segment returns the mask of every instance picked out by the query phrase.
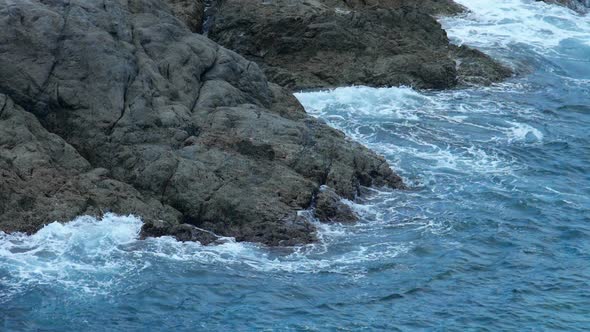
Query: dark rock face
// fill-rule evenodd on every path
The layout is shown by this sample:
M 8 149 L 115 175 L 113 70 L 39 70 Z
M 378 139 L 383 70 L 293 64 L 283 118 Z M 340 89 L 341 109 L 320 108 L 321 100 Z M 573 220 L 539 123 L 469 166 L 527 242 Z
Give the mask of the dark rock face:
M 330 188 L 323 186 L 317 196 L 316 206 L 314 212 L 316 218 L 321 221 L 326 222 L 332 222 L 353 223 L 358 221 L 358 217 L 348 205 L 344 204 L 339 196 Z
M 224 0 L 220 4 L 209 36 L 222 45 L 234 50 L 259 64 L 271 81 L 295 90 L 351 85 L 389 86 L 408 85 L 416 87 L 441 89 L 469 83 L 486 84 L 506 78 L 511 72 L 482 53 L 467 48 L 450 45 L 446 33 L 431 15 L 437 13 L 454 13 L 462 9 L 450 1 L 382 0 L 365 1 L 317 0 L 274 0 L 266 2 L 255 0 Z
M 199 35 L 193 33 L 173 14 L 171 6 L 161 0 L 23 0 L 9 4 L 0 3 L 0 230 L 33 232 L 53 220 L 66 221 L 79 214 L 100 214 L 104 212 L 133 213 L 147 219 L 144 235 L 174 235 L 183 240 L 211 241 L 199 229 L 234 237 L 239 241 L 253 241 L 273 245 L 289 245 L 314 241 L 314 225 L 296 218 L 296 211 L 308 208 L 321 185 L 328 185 L 340 196 L 353 199 L 361 186 L 403 187 L 401 179 L 392 172 L 384 159 L 358 144 L 346 140 L 343 134 L 306 115 L 294 97 L 278 86 L 269 83 L 257 65 Z
M 588 13 L 590 9 L 590 0 L 536 0 L 539 1 L 543 1 L 549 3 L 559 4 L 565 6 L 566 6 L 581 13 Z

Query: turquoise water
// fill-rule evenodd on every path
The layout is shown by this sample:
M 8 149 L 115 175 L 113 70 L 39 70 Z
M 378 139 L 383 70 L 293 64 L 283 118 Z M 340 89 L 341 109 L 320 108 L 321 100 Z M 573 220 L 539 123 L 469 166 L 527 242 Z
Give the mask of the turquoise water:
M 477 46 L 519 71 L 518 77 L 491 87 L 420 93 L 409 88 L 378 88 L 354 87 L 297 95 L 308 111 L 384 155 L 413 189 L 405 191 L 368 190 L 364 199 L 350 203 L 363 218 L 358 225 L 321 225 L 320 244 L 291 249 L 270 249 L 230 240 L 214 248 L 167 239 L 136 240 L 142 222 L 133 216 L 106 215 L 101 221 L 85 216 L 64 225 L 53 223 L 33 236 L 0 234 L 0 331 L 90 331 L 217 330 L 221 331 L 278 330 L 327 330 L 346 331 L 369 330 L 449 330 L 590 331 L 590 19 L 558 7 L 520 0 L 483 1 L 461 0 L 473 12 L 463 17 L 442 20 L 454 42 Z

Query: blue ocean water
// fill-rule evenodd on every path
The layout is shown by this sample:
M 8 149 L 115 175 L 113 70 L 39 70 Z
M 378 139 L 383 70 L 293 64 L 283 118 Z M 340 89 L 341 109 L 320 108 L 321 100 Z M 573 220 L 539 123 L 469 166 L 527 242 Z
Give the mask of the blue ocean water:
M 227 239 L 226 243 L 211 248 L 166 238 L 137 241 L 141 220 L 131 216 L 107 215 L 101 220 L 83 216 L 67 224 L 51 224 L 33 236 L 0 234 L 0 331 L 153 331 L 157 330 L 272 331 L 347 331 L 370 330 L 498 331 L 590 330 L 590 18 L 578 15 L 566 9 L 526 0 L 460 0 L 472 13 L 441 21 L 454 41 L 478 47 L 514 68 L 520 75 L 501 84 L 448 91 L 416 91 L 410 88 L 381 88 L 353 87 L 297 95 L 309 112 L 384 155 L 412 188 L 406 191 L 368 190 L 364 199 L 350 203 L 364 219 L 358 225 L 321 225 L 321 243 L 293 249 L 270 249 Z

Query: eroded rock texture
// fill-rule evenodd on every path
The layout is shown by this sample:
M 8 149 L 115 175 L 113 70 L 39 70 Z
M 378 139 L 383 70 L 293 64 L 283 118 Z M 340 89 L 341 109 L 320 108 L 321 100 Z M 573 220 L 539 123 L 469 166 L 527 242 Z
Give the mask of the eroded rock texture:
M 212 39 L 258 63 L 271 81 L 294 90 L 354 85 L 385 86 L 407 85 L 416 87 L 441 89 L 463 84 L 489 84 L 510 76 L 511 72 L 482 53 L 468 48 L 451 45 L 444 30 L 432 15 L 457 13 L 463 9 L 452 1 L 380 0 L 361 1 L 353 0 L 224 0 L 218 2 L 214 23 L 209 34 Z
M 327 185 L 342 197 L 354 198 L 361 186 L 403 187 L 401 179 L 391 171 L 385 160 L 362 146 L 346 139 L 343 134 L 306 115 L 294 97 L 278 86 L 269 83 L 257 65 L 197 34 L 173 14 L 175 9 L 161 0 L 32 0 L 0 1 L 0 230 L 33 232 L 46 223 L 58 220 L 66 221 L 77 214 L 112 212 L 137 214 L 148 221 L 144 235 L 176 235 L 183 239 L 198 240 L 202 233 L 206 243 L 210 233 L 191 231 L 179 224 L 193 225 L 216 234 L 273 245 L 287 245 L 314 241 L 313 225 L 296 217 L 296 211 L 309 207 L 320 186 Z
M 99 215 L 107 211 L 118 211 L 124 213 L 140 212 L 143 218 L 149 221 L 163 219 L 178 222 L 180 214 L 168 206 L 162 205 L 158 200 L 144 196 L 131 186 L 111 178 L 107 169 L 93 168 L 73 147 L 58 136 L 47 131 L 31 113 L 25 111 L 5 95 L 0 94 L 0 226 L 3 231 L 35 232 L 43 223 L 59 220 L 70 220 L 77 216 L 86 214 Z

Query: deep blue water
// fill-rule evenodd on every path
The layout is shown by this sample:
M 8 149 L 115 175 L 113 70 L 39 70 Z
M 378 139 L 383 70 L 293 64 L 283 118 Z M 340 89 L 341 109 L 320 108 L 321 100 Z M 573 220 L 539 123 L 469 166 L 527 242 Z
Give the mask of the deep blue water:
M 460 0 L 474 12 L 464 17 L 442 20 L 454 42 L 476 46 L 518 70 L 519 76 L 494 86 L 438 92 L 418 92 L 408 88 L 375 89 L 357 86 L 324 92 L 297 94 L 308 111 L 384 155 L 413 188 L 407 191 L 369 191 L 365 199 L 350 203 L 364 218 L 357 226 L 322 225 L 322 243 L 293 250 L 264 248 L 231 241 L 213 248 L 165 239 L 135 240 L 142 222 L 136 218 L 110 215 L 99 221 L 85 216 L 64 225 L 55 222 L 33 236 L 0 234 L 0 331 L 216 330 L 221 331 L 276 330 L 330 330 L 343 331 L 374 330 L 497 331 L 590 330 L 590 20 L 559 7 L 518 0 Z

